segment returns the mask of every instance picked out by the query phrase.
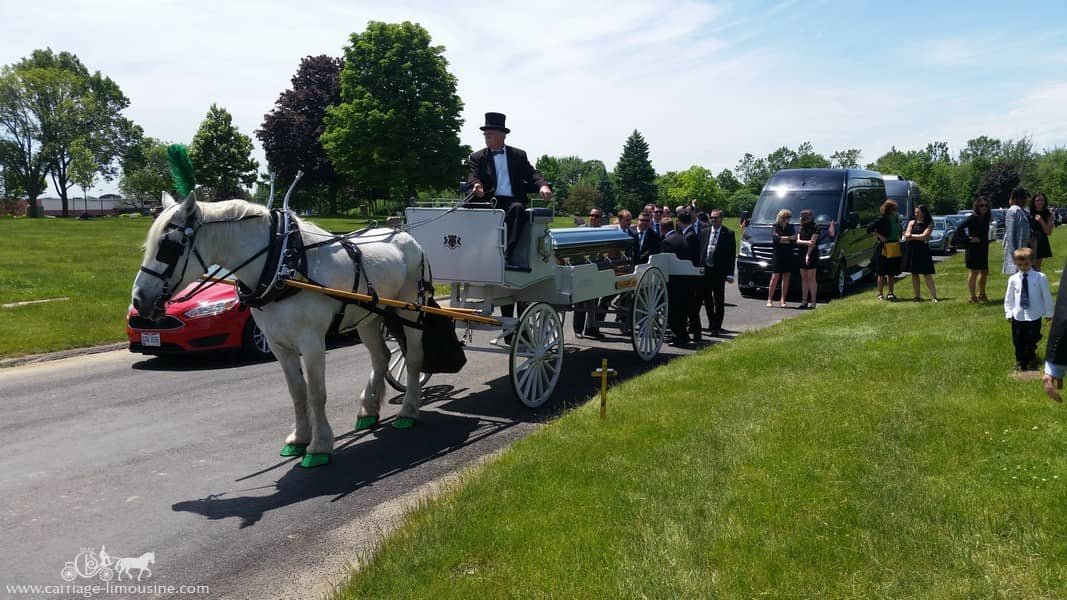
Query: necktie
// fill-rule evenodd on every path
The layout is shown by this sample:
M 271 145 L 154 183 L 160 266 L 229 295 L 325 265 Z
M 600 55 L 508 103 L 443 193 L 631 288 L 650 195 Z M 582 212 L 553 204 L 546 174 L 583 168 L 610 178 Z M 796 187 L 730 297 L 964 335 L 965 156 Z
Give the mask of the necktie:
M 1028 273 L 1023 271 L 1022 276 L 1022 284 L 1020 304 L 1021 308 L 1029 308 L 1030 304 L 1029 292 L 1028 285 Z
M 639 237 L 638 252 L 640 255 L 640 253 L 643 249 L 643 240 L 645 236 L 645 232 L 641 231 L 640 233 L 639 231 Z

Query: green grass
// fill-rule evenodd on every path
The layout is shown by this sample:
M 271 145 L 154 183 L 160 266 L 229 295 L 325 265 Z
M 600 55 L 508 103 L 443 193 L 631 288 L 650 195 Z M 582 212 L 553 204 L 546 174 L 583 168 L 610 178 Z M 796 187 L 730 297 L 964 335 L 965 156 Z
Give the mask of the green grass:
M 1005 277 L 990 277 L 990 306 L 968 306 L 962 255 L 938 266 L 937 280 L 943 303 L 879 302 L 868 291 L 670 364 L 611 388 L 607 421 L 598 420 L 598 403 L 585 404 L 524 439 L 450 493 L 417 510 L 345 586 L 339 597 L 471 598 L 492 597 L 630 598 L 755 597 L 1064 597 L 1067 593 L 1067 433 L 1062 407 L 1044 399 L 1039 382 L 1012 379 L 1010 330 L 1000 306 Z M 1067 255 L 1067 234 L 1053 235 L 1056 269 Z M 993 245 L 991 265 L 999 264 L 1000 246 Z M 909 297 L 910 280 L 897 285 Z

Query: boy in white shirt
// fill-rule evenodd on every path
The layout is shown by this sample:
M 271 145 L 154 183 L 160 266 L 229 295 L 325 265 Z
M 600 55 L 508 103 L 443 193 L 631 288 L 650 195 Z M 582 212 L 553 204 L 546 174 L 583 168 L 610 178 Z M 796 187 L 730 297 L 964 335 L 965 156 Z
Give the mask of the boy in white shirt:
M 1005 313 L 1012 326 L 1012 338 L 1015 349 L 1016 364 L 1012 370 L 1033 370 L 1037 368 L 1036 347 L 1041 338 L 1041 318 L 1052 319 L 1054 307 L 1046 275 L 1031 269 L 1032 257 L 1032 249 L 1022 248 L 1013 252 L 1013 260 L 1018 271 L 1009 278 L 1004 300 Z

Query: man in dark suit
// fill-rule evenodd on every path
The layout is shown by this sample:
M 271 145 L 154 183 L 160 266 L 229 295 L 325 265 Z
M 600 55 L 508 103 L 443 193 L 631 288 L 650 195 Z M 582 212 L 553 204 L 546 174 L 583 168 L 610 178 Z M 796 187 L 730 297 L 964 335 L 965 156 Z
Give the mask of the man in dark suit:
M 1049 397 L 1057 402 L 1063 402 L 1060 391 L 1063 386 L 1064 375 L 1067 370 L 1067 266 L 1065 266 L 1060 281 L 1054 312 L 1052 325 L 1049 332 L 1046 353 L 1045 375 L 1043 379 L 1046 393 Z
M 668 319 L 670 328 L 674 336 L 672 344 L 682 346 L 701 341 L 699 322 L 699 305 L 695 304 L 697 282 L 695 278 L 684 276 L 671 276 L 668 283 Z M 691 224 L 692 219 L 688 212 L 684 211 L 678 215 L 678 223 L 673 228 L 669 219 L 665 218 L 661 223 L 661 231 L 667 232 L 661 243 L 661 251 L 673 253 L 679 259 L 689 261 L 695 264 L 698 256 L 698 241 L 694 235 L 687 235 L 683 233 Z M 695 331 L 692 325 L 695 319 L 696 325 Z
M 495 207 L 506 210 L 505 221 L 507 228 L 506 257 L 510 259 L 522 228 L 528 226 L 525 216 L 525 209 L 528 202 L 527 193 L 538 193 L 545 201 L 552 197 L 551 186 L 531 164 L 523 150 L 505 145 L 506 134 L 511 131 L 505 127 L 505 114 L 490 112 L 485 114 L 485 125 L 481 127 L 487 147 L 470 154 L 468 161 L 469 171 L 468 184 L 477 198 L 495 198 Z
M 660 252 L 661 238 L 652 228 L 652 215 L 648 212 L 643 212 L 638 217 L 636 229 L 630 229 L 631 234 L 635 239 L 635 264 L 643 264 L 648 262 L 650 256 Z
M 725 301 L 724 296 L 726 282 L 733 283 L 735 263 L 735 240 L 734 233 L 723 225 L 723 212 L 719 209 L 713 209 L 709 217 L 709 225 L 703 229 L 699 237 L 699 255 L 698 266 L 704 267 L 704 275 L 701 283 L 702 299 L 708 319 L 711 335 L 718 336 L 722 334 L 722 328 Z

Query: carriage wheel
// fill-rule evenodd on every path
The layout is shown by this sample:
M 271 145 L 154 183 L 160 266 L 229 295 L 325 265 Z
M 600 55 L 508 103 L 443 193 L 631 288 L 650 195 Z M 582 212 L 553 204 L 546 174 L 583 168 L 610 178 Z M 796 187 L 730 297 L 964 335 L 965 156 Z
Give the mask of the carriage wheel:
M 657 355 L 665 337 L 668 321 L 668 295 L 666 278 L 658 268 L 653 267 L 646 270 L 641 277 L 633 294 L 631 338 L 633 349 L 642 360 L 649 361 Z
M 406 360 L 398 341 L 388 330 L 384 323 L 381 326 L 382 334 L 389 354 L 388 367 L 385 376 L 387 383 L 394 389 L 399 392 L 406 392 L 407 371 Z M 432 374 L 426 373 L 422 373 L 420 377 L 420 386 L 425 384 L 430 378 Z
M 510 378 L 515 396 L 528 408 L 539 408 L 550 398 L 559 379 L 563 360 L 564 334 L 558 312 L 552 305 L 536 302 L 524 311 L 515 332 L 509 360 Z

